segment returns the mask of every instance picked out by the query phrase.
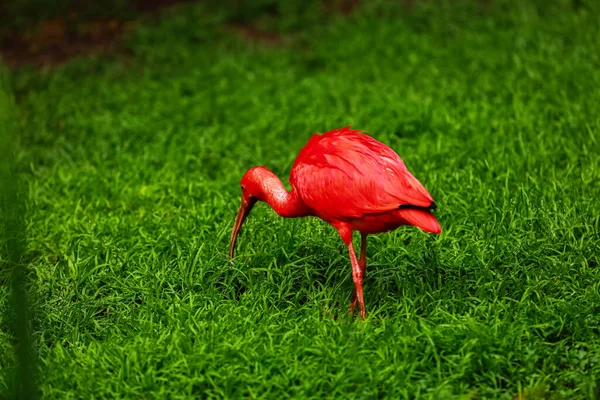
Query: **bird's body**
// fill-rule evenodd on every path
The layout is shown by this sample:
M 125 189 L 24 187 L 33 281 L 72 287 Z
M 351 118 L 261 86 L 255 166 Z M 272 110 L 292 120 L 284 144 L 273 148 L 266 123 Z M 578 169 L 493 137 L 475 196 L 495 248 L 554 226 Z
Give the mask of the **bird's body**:
M 286 217 L 316 216 L 335 227 L 348 248 L 353 268 L 353 279 L 355 283 L 355 291 L 351 307 L 352 311 L 357 299 L 363 319 L 365 314 L 362 287 L 362 280 L 365 270 L 365 252 L 367 235 L 393 230 L 403 225 L 413 225 L 432 233 L 441 233 L 441 228 L 437 220 L 430 211 L 436 207 L 433 198 L 423 186 L 408 170 L 399 156 L 389 147 L 367 135 L 347 127 L 318 135 L 314 135 L 300 152 L 292 167 L 290 178 L 292 189 L 289 193 L 278 178 L 265 167 L 252 167 L 243 177 L 241 183 L 243 195 L 242 203 L 230 242 L 230 255 L 232 256 L 236 238 L 245 217 L 257 200 L 268 202 L 279 215 Z M 352 244 L 352 231 L 359 231 L 362 235 L 360 260 L 357 260 Z
M 428 192 L 414 176 L 408 171 L 400 157 L 389 147 L 369 136 L 346 128 L 319 135 L 314 135 L 301 151 L 293 165 L 290 176 L 290 183 L 306 206 L 317 216 L 335 226 L 341 223 L 349 224 L 352 229 L 363 233 L 372 234 L 388 231 L 407 224 L 417 225 L 427 231 L 439 231 L 439 225 L 433 215 L 425 211 L 432 207 L 433 199 Z M 424 208 L 423 210 L 406 208 L 400 209 L 401 204 Z

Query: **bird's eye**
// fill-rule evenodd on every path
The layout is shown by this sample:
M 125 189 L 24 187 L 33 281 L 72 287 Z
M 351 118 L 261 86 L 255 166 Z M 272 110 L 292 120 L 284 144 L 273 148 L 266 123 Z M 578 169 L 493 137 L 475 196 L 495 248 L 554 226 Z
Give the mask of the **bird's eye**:
M 246 186 L 242 185 L 241 186 L 242 191 L 245 191 L 245 187 Z

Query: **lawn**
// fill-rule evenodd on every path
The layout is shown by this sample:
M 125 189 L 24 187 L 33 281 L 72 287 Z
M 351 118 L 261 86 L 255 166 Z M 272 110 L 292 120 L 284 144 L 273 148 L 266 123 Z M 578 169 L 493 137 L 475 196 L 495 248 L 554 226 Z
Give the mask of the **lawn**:
M 317 9 L 280 8 L 280 16 L 255 15 L 250 23 L 281 36 L 275 41 L 243 38 L 226 24 L 240 15 L 210 4 L 185 4 L 137 26 L 125 39 L 130 53 L 79 57 L 53 69 L 22 68 L 2 73 L 8 89 L 0 100 L 5 120 L 16 121 L 4 136 L 18 135 L 17 169 L 27 201 L 23 222 L 33 345 L 37 358 L 37 383 L 44 398 L 219 398 L 596 399 L 600 394 L 600 55 L 600 25 L 597 6 L 591 1 L 522 2 L 497 0 L 490 2 L 364 2 L 348 15 L 324 15 Z M 395 150 L 435 198 L 443 231 L 439 237 L 406 227 L 370 238 L 365 286 L 367 321 L 347 315 L 353 285 L 347 252 L 335 230 L 316 218 L 285 220 L 260 203 L 246 222 L 233 263 L 227 261 L 227 245 L 240 197 L 239 179 L 252 165 L 267 165 L 285 182 L 295 156 L 312 134 L 349 125 L 366 131 Z M 7 267 L 0 274 L 0 397 L 14 386 L 16 357 Z

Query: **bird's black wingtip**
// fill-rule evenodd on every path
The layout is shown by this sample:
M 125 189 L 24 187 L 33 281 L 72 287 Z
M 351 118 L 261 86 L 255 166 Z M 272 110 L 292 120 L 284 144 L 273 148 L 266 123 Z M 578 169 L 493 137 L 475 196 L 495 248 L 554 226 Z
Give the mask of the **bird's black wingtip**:
M 399 205 L 399 209 L 411 209 L 430 210 L 436 210 L 437 208 L 437 206 L 435 202 L 431 202 L 429 206 L 428 207 L 414 206 L 416 205 L 406 204 L 401 204 Z

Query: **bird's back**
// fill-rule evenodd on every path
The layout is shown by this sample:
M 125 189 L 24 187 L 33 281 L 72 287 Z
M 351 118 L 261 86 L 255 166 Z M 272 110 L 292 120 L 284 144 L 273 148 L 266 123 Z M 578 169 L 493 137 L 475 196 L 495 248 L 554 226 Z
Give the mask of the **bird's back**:
M 400 157 L 389 147 L 367 135 L 347 127 L 318 135 L 314 135 L 301 151 L 292 168 L 290 182 L 306 205 L 315 211 L 315 214 L 328 221 L 355 219 L 365 216 L 397 210 L 400 205 L 410 205 L 420 207 L 429 207 L 434 200 L 419 181 L 409 172 Z

